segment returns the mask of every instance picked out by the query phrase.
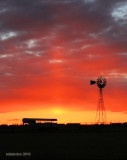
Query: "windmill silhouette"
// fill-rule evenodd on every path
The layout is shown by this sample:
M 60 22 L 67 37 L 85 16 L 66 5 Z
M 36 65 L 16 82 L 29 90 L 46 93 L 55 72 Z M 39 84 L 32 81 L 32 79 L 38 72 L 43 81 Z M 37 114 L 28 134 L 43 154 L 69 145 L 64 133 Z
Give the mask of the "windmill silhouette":
M 97 107 L 96 116 L 96 120 L 95 120 L 98 124 L 102 124 L 106 123 L 106 113 L 104 105 L 103 95 L 103 91 L 102 93 L 104 87 L 105 87 L 107 82 L 105 77 L 101 76 L 97 78 L 97 81 L 93 81 L 93 80 L 90 81 L 90 85 L 97 84 L 97 85 L 99 88 L 99 97 Z

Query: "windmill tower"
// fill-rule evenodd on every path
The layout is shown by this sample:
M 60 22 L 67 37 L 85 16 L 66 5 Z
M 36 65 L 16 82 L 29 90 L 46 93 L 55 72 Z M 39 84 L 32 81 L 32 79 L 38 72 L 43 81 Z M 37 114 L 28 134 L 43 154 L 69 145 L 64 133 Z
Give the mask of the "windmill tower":
M 97 85 L 99 88 L 99 97 L 97 107 L 96 116 L 96 120 L 95 121 L 99 124 L 104 124 L 106 121 L 106 114 L 104 104 L 103 96 L 103 92 L 102 92 L 104 87 L 106 86 L 106 78 L 102 76 L 101 76 L 97 78 L 97 81 L 92 81 L 91 79 L 90 83 L 91 85 L 96 84 L 97 84 Z

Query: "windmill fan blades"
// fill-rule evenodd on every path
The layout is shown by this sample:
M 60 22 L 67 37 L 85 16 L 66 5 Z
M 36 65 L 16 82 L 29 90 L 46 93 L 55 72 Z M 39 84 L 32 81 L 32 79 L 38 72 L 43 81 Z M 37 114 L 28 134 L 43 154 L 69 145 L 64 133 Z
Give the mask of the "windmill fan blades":
M 97 86 L 100 88 L 104 88 L 106 85 L 106 78 L 101 76 L 99 78 L 98 76 L 97 82 Z

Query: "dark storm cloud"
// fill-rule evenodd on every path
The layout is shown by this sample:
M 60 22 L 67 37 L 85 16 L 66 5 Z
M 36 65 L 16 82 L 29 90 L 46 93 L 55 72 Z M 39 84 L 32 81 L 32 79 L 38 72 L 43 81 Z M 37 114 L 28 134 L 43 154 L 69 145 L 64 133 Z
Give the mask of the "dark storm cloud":
M 45 1 L 21 0 L 15 1 L 17 0 L 7 1 L 0 1 L 1 11 L 1 29 L 0 27 L 1 32 L 6 33 L 11 31 L 19 33 L 20 40 L 22 41 L 25 39 L 32 39 L 34 36 L 38 38 L 39 35 L 42 34 L 42 36 L 49 32 L 55 32 L 55 30 L 59 30 L 59 33 L 68 43 L 74 39 L 78 38 L 83 38 L 86 36 L 90 36 L 90 38 L 100 38 L 104 39 L 107 38 L 111 42 L 116 42 L 120 37 L 124 42 L 126 30 L 125 26 L 120 26 L 119 23 L 117 25 L 116 23 L 111 15 L 113 8 L 119 1 L 107 1 L 103 0 L 87 1 L 83 0 L 63 1 L 59 0 L 55 1 Z M 84 35 L 83 37 L 83 33 L 87 33 Z M 125 1 L 121 1 L 121 3 L 123 2 Z
M 117 5 L 117 3 L 125 3 L 125 1 L 113 0 L 109 1 L 101 0 L 63 0 L 65 1 L 57 0 L 53 1 L 37 0 L 38 1 L 30 0 L 5 0 L 0 2 L 0 19 L 1 17 L 0 31 L 1 47 L 0 45 L 1 54 L 15 54 L 17 58 L 24 59 L 26 54 L 28 53 L 27 58 L 34 55 L 42 55 L 42 51 L 48 56 L 49 51 L 53 46 L 53 44 L 64 47 L 64 48 L 68 48 L 68 52 L 71 56 L 71 53 L 75 54 L 76 50 L 78 51 L 89 46 L 93 44 L 100 45 L 100 42 L 96 44 L 96 40 L 99 40 L 106 44 L 110 44 L 110 46 L 117 47 L 120 53 L 122 47 L 122 52 L 126 52 L 125 44 L 127 39 L 126 33 L 126 29 L 125 24 L 121 25 L 120 22 L 116 22 L 111 14 Z M 5 57 L 8 58 L 10 59 L 10 57 Z M 31 53 L 34 52 L 34 54 Z

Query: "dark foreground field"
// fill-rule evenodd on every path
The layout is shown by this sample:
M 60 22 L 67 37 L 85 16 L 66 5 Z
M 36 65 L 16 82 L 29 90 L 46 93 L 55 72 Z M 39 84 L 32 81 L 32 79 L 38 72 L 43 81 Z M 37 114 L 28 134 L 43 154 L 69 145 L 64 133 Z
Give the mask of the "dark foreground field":
M 92 131 L 88 132 L 82 131 L 81 132 L 75 131 L 68 132 L 60 131 L 47 131 L 49 132 L 43 131 L 39 131 L 37 132 L 32 132 L 34 133 L 29 132 L 15 133 L 17 132 L 11 133 L 0 133 L 0 160 L 3 159 L 22 159 L 39 159 L 43 160 L 52 159 L 68 160 L 72 159 L 76 160 L 85 159 L 83 160 L 90 159 L 127 159 L 127 132 L 113 131 L 115 132 L 96 132 Z M 15 153 L 19 153 L 18 157 Z M 11 154 L 14 153 L 13 155 L 8 155 Z M 24 155 L 27 154 L 29 155 Z

